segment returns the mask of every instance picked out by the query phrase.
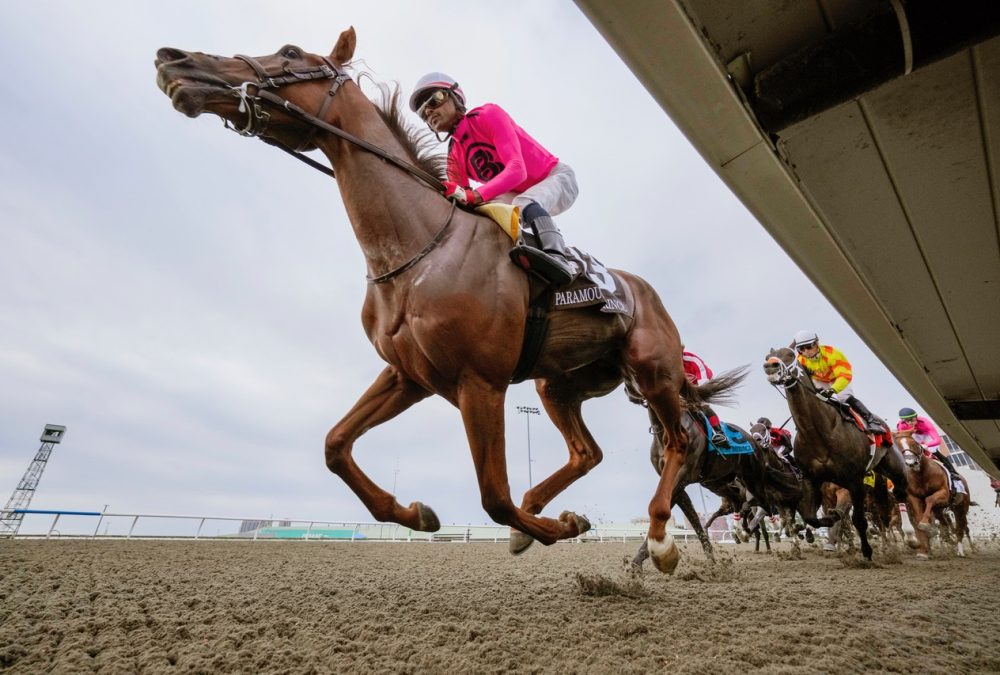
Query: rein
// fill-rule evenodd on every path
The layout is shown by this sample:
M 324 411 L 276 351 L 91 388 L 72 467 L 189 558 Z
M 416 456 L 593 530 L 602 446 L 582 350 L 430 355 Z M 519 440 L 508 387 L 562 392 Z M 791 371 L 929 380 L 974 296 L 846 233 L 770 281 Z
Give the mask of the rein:
M 318 130 L 333 134 L 373 154 L 407 172 L 436 191 L 443 194 L 444 186 L 436 176 L 395 156 L 376 146 L 324 121 L 324 117 L 334 97 L 343 84 L 351 80 L 348 74 L 339 70 L 327 56 L 322 57 L 324 64 L 312 67 L 292 69 L 284 67 L 281 74 L 271 74 L 252 57 L 236 54 L 236 58 L 248 64 L 258 76 L 258 82 L 245 81 L 239 87 L 229 86 L 240 102 L 238 111 L 247 115 L 246 124 L 241 128 L 231 126 L 227 120 L 224 125 L 245 137 L 256 137 L 268 144 L 278 148 L 329 176 L 336 178 L 334 170 L 304 155 L 303 150 L 312 144 Z M 283 109 L 310 125 L 310 132 L 295 149 L 275 139 L 264 136 L 271 115 L 264 109 L 263 102 Z M 331 79 L 331 85 L 317 115 L 312 115 L 288 100 L 268 90 L 316 79 Z M 365 276 L 369 284 L 378 284 L 386 282 L 411 268 L 431 252 L 440 243 L 453 219 L 458 202 L 453 202 L 447 220 L 430 242 L 412 258 L 398 267 L 378 276 Z M 256 93 L 249 93 L 252 86 Z
M 441 240 L 452 221 L 457 206 L 457 202 L 452 202 L 452 207 L 449 212 L 446 222 L 434 237 L 424 248 L 408 261 L 396 268 L 388 272 L 378 276 L 366 276 L 366 280 L 371 284 L 378 284 L 383 283 L 404 272 L 411 268 L 434 249 Z
M 336 178 L 333 170 L 302 154 L 303 149 L 310 145 L 318 129 L 333 134 L 371 153 L 409 173 L 436 191 L 443 193 L 444 187 L 439 179 L 426 171 L 403 160 L 368 142 L 322 120 L 333 98 L 341 86 L 351 79 L 349 75 L 339 70 L 328 57 L 323 56 L 324 64 L 314 67 L 294 69 L 285 68 L 281 74 L 271 75 L 253 58 L 243 55 L 235 55 L 253 69 L 259 78 L 257 82 L 248 81 L 237 87 L 230 87 L 236 97 L 240 99 L 239 111 L 247 114 L 246 124 L 241 128 L 231 126 L 226 122 L 227 127 L 246 137 L 257 137 L 269 144 L 279 148 L 329 176 Z M 262 107 L 262 101 L 283 109 L 312 126 L 311 133 L 294 149 L 278 141 L 263 136 L 271 115 Z M 293 103 L 269 90 L 314 79 L 331 79 L 332 83 L 317 115 L 312 115 Z M 256 90 L 255 94 L 250 94 L 250 86 Z

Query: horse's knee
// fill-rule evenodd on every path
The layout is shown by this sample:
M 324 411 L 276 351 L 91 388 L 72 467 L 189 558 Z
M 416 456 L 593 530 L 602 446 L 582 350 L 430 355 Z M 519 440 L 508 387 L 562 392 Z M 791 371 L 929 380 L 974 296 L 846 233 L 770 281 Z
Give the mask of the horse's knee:
M 351 444 L 348 438 L 339 433 L 334 429 L 329 432 L 325 440 L 325 463 L 329 470 L 334 473 L 338 473 L 343 467 L 350 452 Z

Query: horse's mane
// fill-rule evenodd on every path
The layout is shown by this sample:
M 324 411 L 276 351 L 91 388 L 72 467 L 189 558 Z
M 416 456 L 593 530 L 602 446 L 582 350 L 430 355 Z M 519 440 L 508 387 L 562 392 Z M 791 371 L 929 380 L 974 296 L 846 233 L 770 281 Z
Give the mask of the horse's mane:
M 381 99 L 374 102 L 379 114 L 397 140 L 403 145 L 411 161 L 420 168 L 443 181 L 446 177 L 446 156 L 438 151 L 436 138 L 429 129 L 420 130 L 405 119 L 400 100 L 400 85 L 375 82 L 369 75 L 369 78 L 380 91 Z

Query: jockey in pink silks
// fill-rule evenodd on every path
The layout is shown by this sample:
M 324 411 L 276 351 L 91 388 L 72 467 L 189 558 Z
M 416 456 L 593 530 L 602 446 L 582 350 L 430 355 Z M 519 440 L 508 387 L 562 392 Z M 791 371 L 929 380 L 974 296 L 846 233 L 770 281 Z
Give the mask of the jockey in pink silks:
M 551 218 L 570 208 L 579 193 L 574 172 L 515 123 L 508 113 L 496 104 L 488 103 L 467 111 L 465 96 L 457 81 L 444 73 L 432 72 L 418 80 L 410 99 L 410 108 L 424 120 L 435 134 L 444 133 L 448 141 L 447 176 L 444 195 L 460 203 L 473 206 L 495 200 L 520 207 L 524 228 L 534 233 L 539 243 L 539 249 L 520 243 L 511 252 L 511 258 L 522 268 L 535 271 L 555 286 L 563 286 L 571 282 L 578 273 L 577 266 L 568 256 L 563 238 Z M 474 181 L 479 187 L 470 187 Z
M 942 445 L 942 438 L 932 422 L 928 418 L 919 416 L 913 409 L 907 407 L 900 410 L 899 415 L 900 419 L 897 424 L 897 431 L 913 431 L 912 438 L 934 454 L 935 458 L 943 464 L 953 476 L 958 477 L 958 472 L 951 461 L 946 449 Z

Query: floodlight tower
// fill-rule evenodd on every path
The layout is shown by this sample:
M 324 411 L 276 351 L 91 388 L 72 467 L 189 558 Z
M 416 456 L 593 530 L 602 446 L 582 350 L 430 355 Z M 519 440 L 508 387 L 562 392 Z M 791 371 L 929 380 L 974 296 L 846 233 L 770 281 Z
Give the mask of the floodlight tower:
M 46 424 L 40 439 L 42 444 L 0 515 L 0 537 L 14 537 L 22 524 L 24 514 L 16 511 L 28 508 L 55 444 L 59 444 L 66 431 L 66 426 Z

